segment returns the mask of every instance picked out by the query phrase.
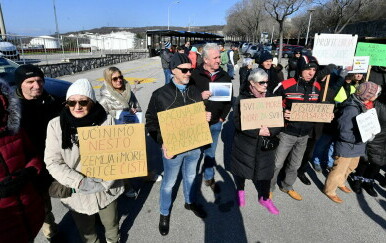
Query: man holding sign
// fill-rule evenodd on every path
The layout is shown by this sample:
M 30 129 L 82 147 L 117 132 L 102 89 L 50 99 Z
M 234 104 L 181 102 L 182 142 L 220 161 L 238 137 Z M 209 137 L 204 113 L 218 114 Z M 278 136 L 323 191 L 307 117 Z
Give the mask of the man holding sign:
M 153 92 L 146 115 L 146 127 L 149 133 L 156 142 L 162 146 L 163 157 L 164 175 L 160 190 L 160 213 L 159 230 L 162 235 L 167 235 L 169 231 L 170 214 L 170 210 L 172 203 L 172 190 L 174 186 L 180 170 L 182 170 L 185 202 L 185 208 L 192 211 L 197 216 L 201 218 L 206 218 L 206 212 L 192 201 L 192 185 L 196 175 L 197 164 L 201 153 L 199 148 L 198 148 L 172 156 L 168 155 L 168 149 L 164 144 L 157 113 L 171 109 L 191 104 L 202 101 L 201 93 L 193 86 L 188 84 L 189 82 L 192 70 L 190 61 L 185 54 L 175 53 L 171 61 L 171 66 L 173 77 L 171 82 Z M 207 111 L 206 116 L 207 121 L 210 121 L 211 114 Z
M 321 88 L 319 83 L 315 79 L 315 75 L 318 68 L 318 63 L 315 57 L 309 56 L 302 56 L 303 60 L 299 64 L 299 79 L 291 78 L 280 83 L 274 90 L 274 95 L 282 96 L 283 100 L 284 116 L 286 120 L 284 130 L 278 135 L 280 142 L 275 155 L 275 170 L 274 175 L 271 181 L 271 192 L 275 189 L 278 175 L 283 166 L 288 155 L 290 154 L 290 160 L 285 169 L 285 178 L 281 183 L 281 190 L 296 200 L 302 200 L 302 197 L 292 187 L 296 180 L 297 176 L 297 171 L 301 164 L 307 145 L 309 134 L 313 128 L 314 124 L 313 122 L 306 122 L 290 121 L 291 113 L 291 108 L 293 103 L 318 103 Z

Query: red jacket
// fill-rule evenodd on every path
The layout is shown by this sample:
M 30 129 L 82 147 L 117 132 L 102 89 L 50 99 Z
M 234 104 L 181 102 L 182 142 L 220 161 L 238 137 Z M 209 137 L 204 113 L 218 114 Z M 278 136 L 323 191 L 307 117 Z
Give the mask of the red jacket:
M 37 189 L 30 179 L 22 185 L 20 191 L 6 197 L 0 197 L 0 242 L 27 242 L 34 239 L 38 233 L 43 223 L 45 214 L 43 200 Z M 0 135 L 0 182 L 4 182 L 4 180 L 16 179 L 18 171 L 28 167 L 34 167 L 39 174 L 42 167 L 42 160 L 37 157 L 32 145 L 30 141 L 23 130 L 13 135 Z M 7 186 L 1 185 L 4 189 Z

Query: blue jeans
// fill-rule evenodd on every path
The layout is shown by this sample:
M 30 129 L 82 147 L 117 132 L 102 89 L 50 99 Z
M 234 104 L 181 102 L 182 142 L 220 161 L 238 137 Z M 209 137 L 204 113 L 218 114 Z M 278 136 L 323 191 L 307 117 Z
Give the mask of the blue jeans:
M 199 158 L 201 153 L 200 149 L 196 149 L 183 153 L 179 154 L 171 159 L 167 159 L 163 157 L 164 175 L 161 186 L 160 191 L 160 213 L 165 216 L 170 215 L 170 209 L 172 201 L 172 191 L 177 179 L 180 170 L 182 171 L 183 181 L 183 191 L 186 203 L 190 204 L 192 199 L 192 185 L 196 176 L 196 171 Z
M 210 130 L 213 142 L 209 145 L 206 148 L 205 146 L 203 151 L 205 156 L 204 159 L 203 167 L 204 173 L 204 180 L 210 180 L 214 178 L 214 174 L 215 174 L 214 168 L 216 164 L 215 157 L 216 149 L 218 141 L 219 136 L 221 132 L 223 122 L 219 122 L 210 126 Z
M 333 137 L 329 135 L 323 134 L 322 135 L 318 140 L 315 145 L 312 158 L 312 163 L 315 164 L 321 165 L 321 163 L 327 163 L 327 167 L 332 167 L 334 162 L 333 156 L 334 150 L 334 144 Z
M 164 70 L 165 80 L 165 84 L 168 84 L 171 80 L 171 70 L 169 69 L 162 69 Z
M 228 75 L 232 78 L 234 77 L 234 66 L 231 64 L 227 64 L 227 71 Z

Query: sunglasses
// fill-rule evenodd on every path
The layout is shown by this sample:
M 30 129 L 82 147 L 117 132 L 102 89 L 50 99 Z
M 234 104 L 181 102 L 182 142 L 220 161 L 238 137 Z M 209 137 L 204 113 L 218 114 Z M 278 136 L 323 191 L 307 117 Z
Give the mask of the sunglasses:
M 123 80 L 125 78 L 121 75 L 117 77 L 114 77 L 113 76 L 112 81 L 117 81 L 119 79 Z
M 70 107 L 75 107 L 78 102 L 79 106 L 84 107 L 88 105 L 90 101 L 91 100 L 83 100 L 77 101 L 73 100 L 70 100 L 66 101 L 66 104 Z
M 175 67 L 180 70 L 181 70 L 181 72 L 185 74 L 185 73 L 189 72 L 192 73 L 193 69 L 191 68 L 181 68 Z
M 268 84 L 268 81 L 262 81 L 257 83 L 260 85 Z

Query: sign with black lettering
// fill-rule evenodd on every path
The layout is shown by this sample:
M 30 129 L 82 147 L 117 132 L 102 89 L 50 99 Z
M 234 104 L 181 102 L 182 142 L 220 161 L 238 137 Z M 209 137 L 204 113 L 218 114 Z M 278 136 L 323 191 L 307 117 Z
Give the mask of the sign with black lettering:
M 373 108 L 363 113 L 362 113 L 356 117 L 357 124 L 361 135 L 362 141 L 362 142 L 366 142 L 372 138 L 381 131 L 381 129 L 378 117 L 375 108 Z
M 205 107 L 203 102 L 200 102 L 180 107 L 160 112 L 157 113 L 163 141 L 164 145 L 167 150 L 167 155 L 172 156 L 212 143 L 212 139 L 208 123 L 206 120 L 206 116 Z
M 293 103 L 291 109 L 290 120 L 293 121 L 319 122 L 326 123 L 330 123 L 332 119 L 333 115 L 334 104 L 309 103 Z
M 283 113 L 282 102 L 282 97 L 278 96 L 277 97 L 257 98 L 248 99 L 244 99 L 240 100 L 241 126 L 241 130 L 257 129 L 263 126 L 270 127 L 284 127 Z
M 146 150 L 145 131 L 144 124 L 126 124 L 125 125 L 95 126 L 78 128 L 78 134 L 80 149 L 80 154 L 81 172 L 88 177 L 100 178 L 104 180 L 111 180 L 147 176 L 147 161 Z

